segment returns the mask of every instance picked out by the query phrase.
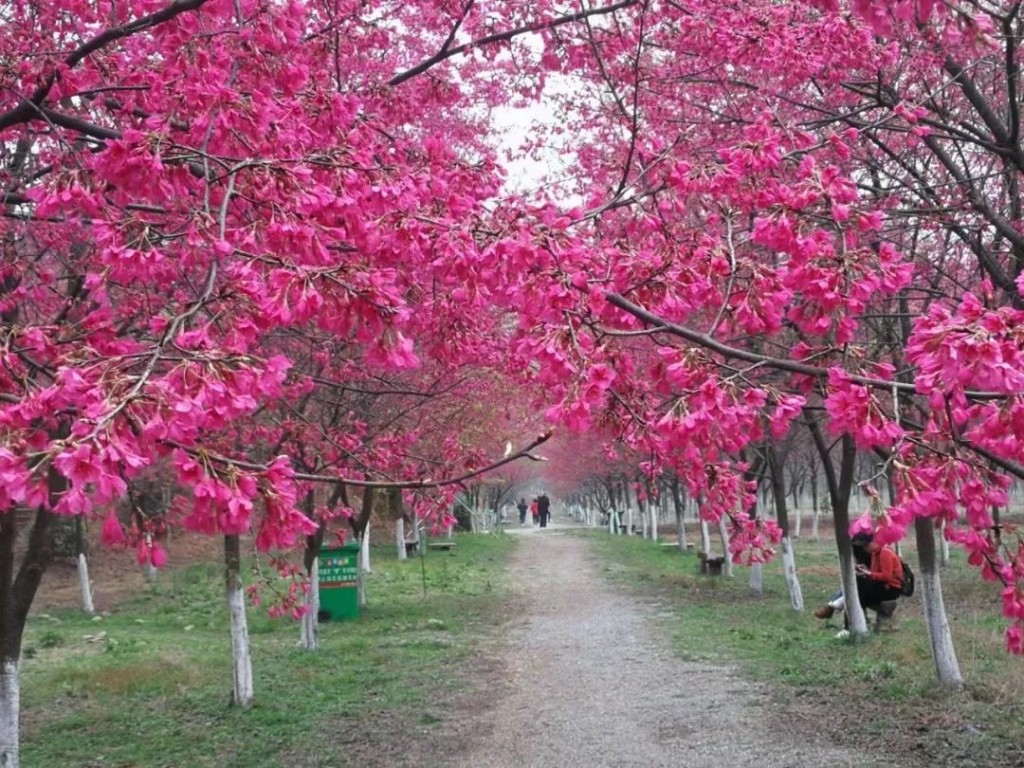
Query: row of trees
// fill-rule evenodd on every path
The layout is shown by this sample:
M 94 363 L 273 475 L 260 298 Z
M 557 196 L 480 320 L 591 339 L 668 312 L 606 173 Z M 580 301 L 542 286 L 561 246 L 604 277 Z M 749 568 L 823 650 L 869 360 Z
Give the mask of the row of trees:
M 856 455 L 875 455 L 893 486 L 892 504 L 878 510 L 879 536 L 896 541 L 912 526 L 919 538 L 926 605 L 941 605 L 927 547 L 936 520 L 1003 591 L 1009 650 L 1024 652 L 1024 549 L 1015 533 L 991 519 L 1012 476 L 1024 476 L 1019 416 L 1022 366 L 1019 65 L 1019 2 L 691 0 L 623 0 L 586 6 L 519 0 L 493 7 L 471 0 L 405 2 L 206 0 L 61 1 L 0 7 L 0 249 L 0 763 L 17 764 L 18 657 L 25 619 L 46 565 L 54 515 L 103 515 L 150 475 L 177 489 L 171 513 L 192 531 L 225 536 L 227 562 L 238 564 L 240 536 L 252 533 L 260 550 L 314 549 L 327 521 L 340 514 L 354 517 L 356 533 L 372 505 L 346 497 L 352 489 L 405 487 L 417 520 L 447 514 L 460 479 L 532 451 L 520 416 L 536 406 L 552 423 L 609 434 L 651 480 L 672 472 L 711 523 L 729 520 L 734 553 L 754 565 L 772 554 L 786 527 L 755 514 L 756 478 L 783 464 L 770 445 L 794 428 L 809 429 L 829 489 L 846 589 L 854 591 L 847 526 Z M 536 190 L 507 192 L 490 116 L 494 107 L 534 103 L 552 77 L 560 83 L 544 100 L 556 113 L 525 136 L 522 149 L 568 159 Z M 135 530 L 142 559 L 162 561 L 158 541 Z M 230 577 L 233 614 L 241 613 L 239 580 Z

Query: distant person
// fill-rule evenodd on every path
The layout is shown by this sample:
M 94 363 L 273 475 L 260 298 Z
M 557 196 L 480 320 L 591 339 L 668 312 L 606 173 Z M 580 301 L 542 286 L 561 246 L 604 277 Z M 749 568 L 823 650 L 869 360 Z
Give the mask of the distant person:
M 526 523 L 526 517 L 528 510 L 528 506 L 524 498 L 520 498 L 520 499 L 517 505 L 517 509 L 519 514 L 519 522 L 521 527 L 524 527 Z
M 538 500 L 535 496 L 530 505 L 530 509 L 532 520 L 533 525 L 536 526 L 539 524 L 539 511 Z
M 546 494 L 542 493 L 537 500 L 540 525 L 541 528 L 546 528 L 547 526 L 550 515 L 550 501 Z

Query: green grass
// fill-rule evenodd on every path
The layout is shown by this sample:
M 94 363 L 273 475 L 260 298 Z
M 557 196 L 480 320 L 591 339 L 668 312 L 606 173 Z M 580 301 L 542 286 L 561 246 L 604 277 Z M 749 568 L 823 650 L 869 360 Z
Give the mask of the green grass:
M 748 569 L 736 566 L 734 578 L 700 575 L 696 554 L 665 548 L 636 537 L 616 537 L 587 532 L 603 561 L 606 576 L 656 605 L 664 628 L 680 658 L 738 665 L 745 675 L 768 682 L 777 696 L 835 716 L 821 719 L 840 741 L 846 729 L 854 745 L 866 733 L 924 765 L 1024 765 L 1024 709 L 1019 692 L 1024 688 L 1024 660 L 1004 653 L 999 589 L 981 580 L 956 551 L 940 576 L 966 690 L 955 694 L 938 688 L 919 595 L 900 602 L 896 631 L 874 634 L 864 642 L 841 641 L 833 637 L 841 625 L 815 619 L 809 611 L 823 604 L 838 586 L 838 565 L 832 540 L 800 541 L 796 545 L 797 566 L 806 608 L 801 614 L 791 609 L 779 559 L 763 567 L 763 595 L 750 594 Z M 913 549 L 904 551 L 911 563 L 917 563 Z
M 442 739 L 445 709 L 465 685 L 474 642 L 487 635 L 507 612 L 504 562 L 515 542 L 512 536 L 459 536 L 456 550 L 398 563 L 389 547 L 373 551 L 367 608 L 358 620 L 321 624 L 320 649 L 312 653 L 297 648 L 299 628 L 292 619 L 270 619 L 262 609 L 249 610 L 257 703 L 250 711 L 228 707 L 231 684 L 229 635 L 218 564 L 196 565 L 163 576 L 157 585 L 95 622 L 72 611 L 33 616 L 26 634 L 22 687 L 22 760 L 24 766 L 184 766 L 234 768 L 315 765 L 388 765 L 388 749 L 395 749 L 398 763 L 403 739 Z M 365 759 L 371 748 L 376 760 Z

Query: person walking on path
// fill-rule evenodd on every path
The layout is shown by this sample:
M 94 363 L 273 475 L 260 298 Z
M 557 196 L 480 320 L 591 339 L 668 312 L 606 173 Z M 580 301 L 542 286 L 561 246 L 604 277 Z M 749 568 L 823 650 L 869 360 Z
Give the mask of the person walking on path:
M 543 491 L 537 500 L 540 523 L 540 528 L 546 528 L 550 514 L 550 500 Z
M 519 523 L 521 527 L 524 527 L 526 523 L 526 515 L 528 510 L 528 506 L 524 498 L 520 498 L 517 505 L 517 508 L 519 516 Z
M 537 526 L 539 523 L 539 513 L 538 500 L 535 496 L 530 505 L 530 510 L 532 521 L 533 526 Z

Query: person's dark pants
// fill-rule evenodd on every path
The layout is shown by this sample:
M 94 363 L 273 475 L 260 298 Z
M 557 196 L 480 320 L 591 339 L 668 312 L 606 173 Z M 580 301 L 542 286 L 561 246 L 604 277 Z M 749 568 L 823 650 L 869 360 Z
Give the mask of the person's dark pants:
M 862 609 L 870 607 L 875 608 L 879 603 L 897 599 L 901 597 L 901 590 L 878 581 L 861 576 L 857 576 L 857 586 L 859 601 Z M 844 620 L 844 627 L 848 629 L 849 615 L 847 611 Z
M 859 599 L 862 608 L 871 606 L 875 606 L 882 602 L 898 599 L 901 595 L 900 589 L 875 580 L 863 577 L 857 577 L 857 584 Z
M 547 527 L 548 520 L 549 514 L 542 513 L 540 516 L 540 527 Z
M 526 511 L 524 510 L 519 513 L 519 522 L 521 526 L 525 525 L 526 517 Z

